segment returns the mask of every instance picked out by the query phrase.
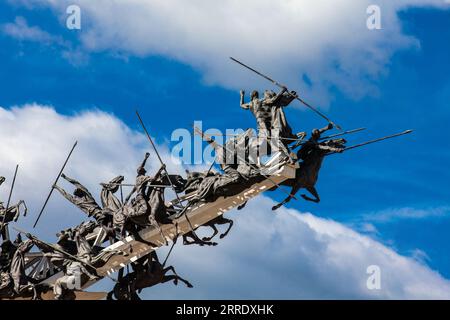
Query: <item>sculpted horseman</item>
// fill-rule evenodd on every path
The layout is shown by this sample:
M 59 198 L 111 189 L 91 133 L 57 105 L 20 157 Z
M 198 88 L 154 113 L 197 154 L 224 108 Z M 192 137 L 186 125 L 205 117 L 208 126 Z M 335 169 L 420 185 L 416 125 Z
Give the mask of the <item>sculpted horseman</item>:
M 240 91 L 240 102 L 241 108 L 246 110 L 250 110 L 256 119 L 257 123 L 258 133 L 258 137 L 265 138 L 269 139 L 271 135 L 270 133 L 272 125 L 272 108 L 273 104 L 283 96 L 286 91 L 287 93 L 287 88 L 283 87 L 281 91 L 278 95 L 272 96 L 266 91 L 263 99 L 260 99 L 258 91 L 254 90 L 251 94 L 249 103 L 245 103 L 245 91 L 243 90 Z
M 241 109 L 250 110 L 255 117 L 257 122 L 258 134 L 258 138 L 266 139 L 267 143 L 271 143 L 268 152 L 270 150 L 283 152 L 289 158 L 289 152 L 287 148 L 287 145 L 300 138 L 298 135 L 293 134 L 292 130 L 287 121 L 284 109 L 287 106 L 294 100 L 297 95 L 295 91 L 288 92 L 287 88 L 283 86 L 281 91 L 277 94 L 270 90 L 265 90 L 263 99 L 259 99 L 259 94 L 256 90 L 251 93 L 251 99 L 249 103 L 245 103 L 245 93 L 242 89 L 240 93 L 241 99 Z M 260 156 L 263 156 L 264 151 L 260 151 Z
M 28 209 L 24 200 L 21 200 L 16 204 L 7 208 L 6 209 L 2 201 L 0 201 L 0 234 L 4 241 L 8 239 L 8 231 L 7 226 L 10 222 L 17 221 L 21 213 L 21 207 L 23 206 L 24 210 L 23 212 L 23 216 L 26 216 Z M 5 177 L 0 176 L 0 186 L 6 180 Z
M 27 240 L 18 244 L 12 259 L 10 269 L 11 278 L 12 278 L 14 286 L 14 291 L 16 295 L 21 295 L 26 293 L 33 292 L 33 299 L 37 299 L 37 294 L 34 284 L 30 283 L 28 278 L 25 272 L 25 256 L 32 248 L 34 244 L 31 240 Z
M 337 139 L 320 142 L 319 139 L 324 132 L 333 128 L 331 124 L 326 127 L 321 129 L 315 129 L 312 131 L 310 139 L 304 143 L 297 153 L 298 160 L 301 160 L 300 166 L 296 171 L 296 177 L 282 183 L 282 185 L 292 186 L 291 194 L 283 201 L 272 208 L 274 211 L 290 201 L 300 189 L 305 188 L 315 198 L 311 198 L 303 193 L 302 198 L 308 201 L 319 202 L 320 198 L 315 186 L 317 182 L 322 163 L 326 155 L 333 153 L 342 153 L 345 149 L 346 139 Z
M 138 167 L 136 181 L 135 185 L 130 193 L 125 199 L 124 214 L 126 218 L 138 225 L 143 226 L 151 225 L 158 226 L 157 219 L 160 218 L 164 218 L 167 214 L 163 198 L 164 189 L 160 187 L 155 187 L 151 184 L 168 184 L 160 181 L 162 174 L 165 169 L 165 165 L 162 165 L 154 177 L 147 176 L 145 166 L 150 154 L 146 153 L 142 164 Z M 136 192 L 136 196 L 131 201 L 129 205 L 128 202 Z
M 148 176 L 146 174 L 147 172 L 145 168 L 146 162 L 151 154 L 146 153 L 142 164 L 138 167 L 137 172 L 136 182 L 134 187 L 130 193 L 125 200 L 127 204 L 133 194 L 136 193 L 136 195 L 132 202 L 134 211 L 134 214 L 139 216 L 144 215 L 148 212 L 151 206 L 150 199 L 154 188 L 148 185 L 156 182 L 161 176 L 164 169 L 166 168 L 163 164 L 154 177 Z

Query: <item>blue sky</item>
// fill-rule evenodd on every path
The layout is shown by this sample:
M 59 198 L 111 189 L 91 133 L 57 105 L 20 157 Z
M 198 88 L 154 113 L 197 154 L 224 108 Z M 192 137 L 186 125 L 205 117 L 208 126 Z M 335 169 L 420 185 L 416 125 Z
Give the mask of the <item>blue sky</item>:
M 382 64 L 381 71 L 374 76 L 369 72 L 357 72 L 355 87 L 366 83 L 369 89 L 356 97 L 338 84 L 326 84 L 326 99 L 306 86 L 297 89 L 309 101 L 320 104 L 328 115 L 346 129 L 368 127 L 368 131 L 347 137 L 351 144 L 412 128 L 415 134 L 328 158 L 324 164 L 317 187 L 322 199 L 320 204 L 292 201 L 289 207 L 343 223 L 393 248 L 402 255 L 425 258 L 424 262 L 445 277 L 450 279 L 450 193 L 449 182 L 450 144 L 447 131 L 450 118 L 450 9 L 424 7 L 397 10 L 402 36 L 413 37 L 416 41 L 415 45 L 401 47 L 389 42 L 382 44 L 390 53 Z M 224 80 L 209 81 L 204 68 L 197 62 L 189 63 L 173 54 L 139 52 L 119 46 L 112 50 L 113 44 L 89 49 L 83 36 L 84 29 L 77 31 L 67 30 L 64 25 L 64 12 L 58 7 L 39 5 L 32 10 L 28 7 L 3 1 L 0 5 L 0 25 L 17 22 L 17 17 L 23 17 L 29 27 L 35 26 L 51 35 L 53 39 L 41 41 L 21 39 L 0 31 L 0 106 L 5 107 L 34 103 L 53 106 L 59 113 L 70 115 L 96 108 L 113 114 L 135 130 L 139 128 L 134 113 L 135 107 L 139 109 L 159 143 L 164 143 L 176 128 L 189 128 L 195 120 L 203 120 L 205 127 L 224 129 L 254 127 L 253 117 L 238 107 L 239 91 Z M 310 112 L 293 107 L 286 112 L 292 127 L 297 131 L 308 131 L 325 123 Z M 220 68 L 236 70 L 225 54 L 217 58 Z M 238 73 L 235 78 L 245 77 L 245 84 L 255 82 L 261 89 L 262 83 L 248 74 Z M 271 197 L 278 200 L 283 198 L 283 193 L 272 193 Z M 261 59 L 255 59 L 259 68 L 266 69 Z M 69 60 L 64 51 L 77 55 Z M 87 28 L 95 28 L 88 20 Z M 376 229 L 366 230 L 369 225 Z M 232 53 L 240 54 L 234 48 Z

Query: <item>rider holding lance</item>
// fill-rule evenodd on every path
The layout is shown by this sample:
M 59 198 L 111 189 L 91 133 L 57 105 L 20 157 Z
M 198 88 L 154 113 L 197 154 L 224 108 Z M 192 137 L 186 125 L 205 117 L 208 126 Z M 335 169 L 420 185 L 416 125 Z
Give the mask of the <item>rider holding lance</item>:
M 128 202 L 132 195 L 136 192 L 136 196 L 133 200 L 132 204 L 133 208 L 133 212 L 132 215 L 137 216 L 142 216 L 151 211 L 152 213 L 150 216 L 152 221 L 155 217 L 155 209 L 160 207 L 161 203 L 160 199 L 162 195 L 163 191 L 159 190 L 161 189 L 148 186 L 159 179 L 165 169 L 165 165 L 163 164 L 154 177 L 148 176 L 146 174 L 147 172 L 145 168 L 146 161 L 147 161 L 150 155 L 147 151 L 144 159 L 142 163 L 137 170 L 136 184 L 130 193 L 125 200 L 125 204 Z

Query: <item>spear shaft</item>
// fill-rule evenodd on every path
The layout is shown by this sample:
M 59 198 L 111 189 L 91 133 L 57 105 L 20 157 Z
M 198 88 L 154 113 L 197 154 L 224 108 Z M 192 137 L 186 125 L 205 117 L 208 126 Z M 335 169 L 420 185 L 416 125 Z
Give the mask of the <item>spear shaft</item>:
M 323 113 L 321 112 L 316 108 L 312 106 L 297 95 L 297 94 L 293 95 L 292 93 L 288 92 L 290 95 L 314 112 L 327 121 L 339 130 L 342 131 L 342 128 L 338 125 L 336 124 L 329 118 Z M 283 85 L 269 77 L 265 75 L 251 67 L 247 65 L 232 57 L 230 57 L 231 60 L 235 62 L 253 72 L 271 82 L 275 85 L 281 88 L 285 88 L 287 87 Z
M 161 158 L 157 149 L 147 129 L 146 128 L 144 123 L 138 111 L 136 109 L 136 114 L 144 131 L 145 131 L 146 135 L 152 146 L 162 166 L 164 166 L 164 170 L 166 174 L 170 184 L 170 186 L 173 190 L 174 191 L 178 201 L 180 202 L 180 206 L 181 204 L 181 200 L 172 182 L 167 170 L 164 165 L 164 163 Z
M 320 141 L 337 137 L 358 132 L 365 130 L 367 129 L 365 128 L 357 128 L 359 129 L 355 129 L 339 133 L 323 137 L 319 138 Z M 304 145 L 306 142 L 301 139 L 294 145 L 290 148 L 293 150 L 300 146 Z
M 364 146 L 378 142 L 385 140 L 390 139 L 404 135 L 414 132 L 411 130 L 406 130 L 406 131 L 399 133 L 376 139 L 372 140 L 362 143 L 352 146 L 345 148 L 344 151 L 346 151 Z
M 403 132 L 391 135 L 376 139 L 365 142 L 352 146 L 344 148 L 343 151 L 346 151 L 361 147 L 371 144 L 390 139 L 404 135 L 414 132 L 411 130 L 405 130 Z M 336 154 L 336 152 L 332 152 L 328 154 L 327 153 L 327 157 L 329 155 Z
M 324 137 L 319 138 L 319 140 L 324 140 L 337 137 L 348 134 L 356 133 L 367 129 L 365 128 L 360 128 L 356 129 L 350 130 L 347 131 L 335 134 Z
M 74 150 L 77 145 L 77 141 L 76 141 L 73 146 L 62 167 L 55 180 L 54 184 L 53 184 L 44 204 L 33 226 L 33 228 L 35 228 L 47 204 L 52 194 L 54 189 L 54 185 L 56 185 L 68 162 L 68 161 L 72 154 Z
M 14 175 L 11 187 L 8 198 L 6 209 L 6 211 L 9 207 L 12 195 L 15 183 L 18 170 L 19 165 L 17 164 L 16 166 Z
M 365 130 L 367 129 L 365 128 L 360 128 L 356 129 L 350 130 L 347 131 L 331 135 L 324 137 L 319 138 L 319 140 L 323 140 L 341 136 L 343 135 L 355 133 Z M 276 138 L 281 140 L 294 141 L 301 141 L 304 139 L 300 138 L 289 138 L 274 136 L 270 136 L 266 137 L 271 139 Z M 211 137 L 216 136 L 235 137 L 240 135 L 238 134 L 206 134 L 206 133 L 203 135 Z

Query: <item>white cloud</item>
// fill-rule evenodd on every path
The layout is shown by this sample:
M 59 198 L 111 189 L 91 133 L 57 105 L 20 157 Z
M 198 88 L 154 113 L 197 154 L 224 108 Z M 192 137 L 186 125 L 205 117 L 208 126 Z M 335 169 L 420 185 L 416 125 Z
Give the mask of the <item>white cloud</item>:
M 1 151 L 0 174 L 9 178 L 0 188 L 0 197 L 6 199 L 14 168 L 17 162 L 20 166 L 13 199 L 25 198 L 31 210 L 29 217 L 20 221 L 27 227 L 31 227 L 57 174 L 74 142 L 78 139 L 78 145 L 65 171 L 70 176 L 74 177 L 89 188 L 94 195 L 99 195 L 100 191 L 99 183 L 107 181 L 122 173 L 130 183 L 134 180 L 136 169 L 146 151 L 151 153 L 152 157 L 148 164 L 149 170 L 156 170 L 159 165 L 153 151 L 144 136 L 131 130 L 113 115 L 98 111 L 83 112 L 68 116 L 59 114 L 51 107 L 36 105 L 28 105 L 9 109 L 0 108 L 0 139 Z M 50 201 L 48 209 L 39 225 L 37 232 L 46 236 L 54 234 L 60 228 L 76 224 L 84 218 L 83 214 L 62 198 L 59 194 L 55 193 Z M 167 159 L 169 154 L 166 148 L 161 148 L 162 155 Z M 168 161 L 168 166 L 171 170 L 178 169 L 172 162 Z M 70 185 L 63 184 L 71 190 Z
M 433 218 L 448 217 L 450 211 L 450 207 L 446 206 L 441 206 L 439 207 L 434 207 L 422 209 L 408 207 L 402 208 L 391 208 L 376 212 L 369 213 L 362 216 L 362 220 L 367 222 L 367 221 L 375 223 L 387 223 L 404 219 L 422 219 Z
M 228 213 L 229 218 L 235 219 L 235 226 L 228 236 L 217 247 L 209 248 L 177 246 L 169 261 L 177 267 L 177 271 L 188 278 L 194 285 L 194 289 L 186 289 L 168 284 L 147 290 L 144 296 L 150 299 L 167 298 L 198 299 L 312 299 L 446 299 L 450 298 L 450 282 L 414 259 L 402 256 L 380 243 L 356 232 L 332 220 L 322 219 L 309 214 L 302 214 L 295 210 L 282 209 L 275 214 L 270 209 L 274 202 L 266 197 L 259 197 L 257 201 L 251 201 L 245 211 Z M 367 290 L 366 283 L 368 277 L 366 270 L 369 265 L 378 265 L 381 269 L 381 290 Z M 424 252 L 419 255 L 424 258 Z
M 60 36 L 54 35 L 42 29 L 36 25 L 30 26 L 25 18 L 21 16 L 17 16 L 13 22 L 7 23 L 0 25 L 0 30 L 3 34 L 20 41 L 36 42 L 61 51 L 61 56 L 70 63 L 75 66 L 79 66 L 86 65 L 89 61 L 89 56 L 82 49 L 74 47 L 71 42 L 66 40 Z M 23 3 L 22 5 L 30 6 L 32 5 Z
M 250 202 L 245 210 L 239 213 L 233 212 L 227 215 L 237 221 L 230 235 L 215 248 L 182 247 L 178 244 L 168 262 L 175 264 L 179 273 L 192 281 L 195 285 L 194 289 L 175 287 L 170 283 L 147 290 L 144 294 L 147 298 L 300 298 L 450 298 L 450 282 L 435 272 L 411 258 L 401 256 L 389 248 L 336 222 L 315 217 L 310 214 L 302 214 L 295 210 L 282 209 L 274 214 L 270 209 L 274 202 L 263 195 L 258 200 Z M 94 194 L 98 194 L 100 190 L 98 183 L 109 179 L 118 174 L 125 174 L 128 181 L 134 178 L 135 168 L 148 148 L 144 136 L 131 130 L 113 115 L 97 111 L 92 111 L 71 115 L 60 115 L 51 108 L 37 105 L 29 105 L 10 109 L 0 108 L 0 158 L 0 174 L 10 177 L 16 163 L 20 163 L 20 170 L 13 199 L 26 198 L 32 210 L 28 218 L 19 220 L 20 227 L 30 228 L 54 178 L 74 140 L 78 140 L 79 144 L 65 171 L 87 185 Z M 46 239 L 54 240 L 54 233 L 63 228 L 79 223 L 85 216 L 55 193 L 36 232 Z M 381 266 L 382 291 L 369 291 L 366 287 L 366 270 L 369 265 Z M 5 200 L 8 190 L 8 183 L 0 188 L 0 197 Z M 112 284 L 105 280 L 99 286 L 107 290 L 111 289 Z M 152 156 L 151 170 L 155 170 L 158 164 Z M 168 150 L 160 147 L 165 158 L 169 155 Z M 172 172 L 179 169 L 169 162 L 169 167 Z
M 35 3 L 52 6 L 63 21 L 66 6 L 75 3 L 82 8 L 83 29 L 80 35 L 86 49 L 94 51 L 111 50 L 141 56 L 164 56 L 191 65 L 201 72 L 208 83 L 217 84 L 234 89 L 244 87 L 251 90 L 253 86 L 265 87 L 269 85 L 228 60 L 228 56 L 235 56 L 287 83 L 320 105 L 329 102 L 329 88 L 337 88 L 353 98 L 360 98 L 369 93 L 376 93 L 376 81 L 387 72 L 390 58 L 396 51 L 419 46 L 418 41 L 404 34 L 397 13 L 406 8 L 419 6 L 449 7 L 441 0 L 409 0 L 401 1 L 381 0 L 374 2 L 381 7 L 382 30 L 369 31 L 366 26 L 367 15 L 366 8 L 375 3 L 370 0 L 342 0 L 337 3 L 325 0 L 310 1 L 306 0 L 224 0 L 220 1 L 198 0 L 182 0 L 146 1 L 140 0 L 119 1 L 99 0 L 26 0 L 25 4 Z
M 56 43 L 59 44 L 64 44 L 63 38 L 52 35 L 44 30 L 37 26 L 30 26 L 24 17 L 19 16 L 16 17 L 14 22 L 4 24 L 0 26 L 0 30 L 5 34 L 18 40 L 24 41 L 43 42 L 41 43 L 52 44 Z

